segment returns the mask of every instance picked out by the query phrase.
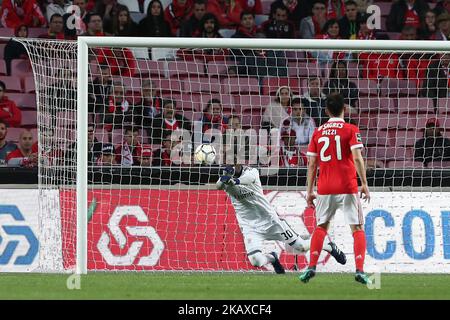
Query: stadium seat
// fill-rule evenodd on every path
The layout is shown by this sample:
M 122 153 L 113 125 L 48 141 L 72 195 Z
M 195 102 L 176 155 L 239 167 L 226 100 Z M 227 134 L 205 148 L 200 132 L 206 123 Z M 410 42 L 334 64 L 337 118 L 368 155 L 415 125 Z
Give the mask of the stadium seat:
M 76 127 L 77 115 L 75 111 L 61 111 L 57 113 L 56 118 L 56 126 L 63 129 L 67 127 L 71 128 L 75 128 Z
M 14 29 L 12 28 L 5 28 L 1 27 L 0 30 L 0 37 L 13 37 L 14 35 Z M 1 39 L 0 41 L 4 42 L 5 43 L 9 41 L 7 40 L 5 40 Z
M 286 57 L 288 60 L 288 62 L 296 62 L 294 63 L 303 62 L 306 58 L 306 52 L 304 51 L 292 50 L 288 50 L 284 53 L 286 53 Z
M 209 100 L 216 98 L 220 100 L 224 109 L 227 110 L 235 110 L 236 104 L 239 102 L 235 100 L 234 96 L 227 94 L 200 94 L 202 95 L 198 95 L 197 101 L 199 106 L 198 111 L 203 112 L 203 110 L 206 106 Z
M 269 15 L 263 14 L 261 15 L 255 15 L 255 23 L 258 27 L 259 26 L 269 19 Z
M 139 23 L 142 19 L 146 17 L 147 16 L 143 13 L 139 12 L 130 12 L 130 16 L 131 20 L 138 24 L 139 24 Z
M 25 86 L 25 93 L 35 93 L 36 89 L 35 90 L 35 85 L 34 78 L 31 76 L 27 77 L 26 76 L 24 84 Z
M 270 7 L 273 1 L 271 0 L 261 0 L 262 8 L 262 13 L 268 15 L 266 14 L 270 14 Z
M 163 95 L 163 99 L 165 98 L 174 100 L 176 103 L 176 109 L 179 110 L 198 110 L 198 101 L 193 99 L 193 95 L 187 94 L 167 94 Z
M 31 127 L 36 127 L 37 125 L 37 111 L 22 111 L 22 117 L 21 126 L 24 127 L 30 128 Z
M 254 128 L 252 129 L 258 130 L 260 126 L 262 117 L 261 115 L 249 114 L 244 114 L 243 116 L 242 114 L 241 122 L 243 129 Z
M 386 147 L 375 147 L 375 158 L 384 161 L 399 160 L 408 159 L 412 159 L 413 155 L 412 149 L 410 148 L 406 148 L 398 147 L 400 148 Z
M 127 6 L 130 12 L 140 12 L 139 9 L 139 1 L 137 0 L 118 0 L 117 2 L 122 5 Z
M 397 108 L 395 104 L 393 99 L 381 97 L 382 98 L 376 97 L 359 97 L 359 110 L 362 112 L 373 113 L 377 114 L 378 113 L 390 113 L 397 112 Z
M 431 161 L 427 166 L 427 168 L 438 169 L 449 169 L 450 167 L 450 161 Z
M 36 109 L 36 96 L 35 94 L 15 93 L 9 93 L 7 95 L 9 99 L 15 102 L 17 106 L 19 106 L 22 110 L 25 108 Z
M 392 169 L 404 169 L 402 168 L 409 169 L 423 169 L 423 164 L 422 162 L 407 160 L 396 160 L 392 161 L 389 161 L 387 165 L 387 168 Z
M 210 61 L 206 66 L 206 72 L 210 78 L 213 77 L 217 77 L 230 76 L 228 70 L 230 67 L 235 65 L 235 62 L 225 61 L 218 62 L 214 61 Z
M 380 9 L 381 16 L 387 16 L 389 15 L 392 3 L 390 2 L 382 2 L 378 1 L 377 0 L 376 5 L 378 5 Z
M 371 118 L 368 127 L 374 129 L 382 130 L 393 129 L 399 129 L 399 130 L 411 128 L 411 129 L 416 127 L 417 121 L 416 117 L 401 116 L 402 117 L 385 114 L 381 114 L 377 117 Z
M 23 128 L 9 127 L 7 133 L 7 141 L 10 141 L 16 143 L 20 140 L 19 139 L 20 133 L 24 130 Z
M 6 46 L 6 44 L 4 43 L 0 43 L 0 59 L 2 59 L 3 61 L 4 57 L 4 50 Z
M 353 79 L 359 91 L 359 94 L 364 96 L 373 96 L 378 94 L 378 89 L 377 84 L 375 81 L 366 79 Z
M 224 38 L 232 38 L 230 37 L 236 33 L 236 29 L 226 29 L 224 28 L 219 30 L 220 35 Z
M 128 91 L 141 92 L 141 80 L 137 78 L 115 76 L 114 76 L 113 77 L 113 83 L 117 83 L 122 84 L 124 88 Z
M 414 146 L 416 141 L 422 138 L 423 138 L 423 131 L 419 130 L 415 130 L 411 131 L 399 131 L 395 132 L 394 136 L 395 140 L 395 146 L 400 147 L 410 147 Z
M 12 92 L 22 92 L 22 87 L 20 79 L 16 77 L 9 76 L 0 76 L 0 80 L 4 82 L 6 86 L 6 91 L 7 93 Z M 33 83 L 33 91 L 34 89 L 34 80 L 31 76 L 31 79 Z
M 397 32 L 385 32 L 385 33 L 391 41 L 392 40 L 399 40 L 401 33 Z
M 15 59 L 11 61 L 11 76 L 22 77 L 33 75 L 32 74 L 31 62 L 27 59 Z
M 170 93 L 181 93 L 182 91 L 182 84 L 180 80 L 170 79 L 152 78 L 152 79 L 155 83 L 157 89 L 158 87 L 161 93 L 161 94 Z
M 297 72 L 298 73 L 293 75 L 291 71 L 290 76 L 296 76 L 300 77 L 307 78 L 314 76 L 321 76 L 321 69 L 320 69 L 318 64 L 314 62 L 300 62 L 294 67 L 293 65 L 290 69 L 293 67 Z
M 430 98 L 426 98 L 422 97 L 423 98 L 408 97 L 410 98 L 398 98 L 397 100 L 397 104 L 398 112 L 401 113 L 433 113 L 434 111 L 434 106 L 433 102 Z
M 191 78 L 182 82 L 183 84 L 183 88 L 184 92 L 189 93 L 187 92 L 198 93 L 218 93 L 221 91 L 221 87 L 218 79 L 216 78 L 200 77 L 202 78 Z
M 300 79 L 298 78 L 288 78 L 282 77 L 284 78 L 274 77 L 267 77 L 263 79 L 262 86 L 262 94 L 265 95 L 269 95 L 274 96 L 279 88 L 279 87 L 284 86 L 289 86 L 294 94 L 296 95 L 300 95 L 302 93 Z
M 380 92 L 381 96 L 389 96 L 393 97 L 404 96 L 417 96 L 417 86 L 415 82 L 410 80 L 386 78 L 381 81 L 380 86 Z
M 0 76 L 6 76 L 7 74 L 6 64 L 4 60 L 2 60 L 4 59 L 0 60 Z
M 238 94 L 260 94 L 260 87 L 257 79 L 250 77 L 236 77 L 234 78 L 226 78 L 221 80 L 222 87 L 223 93 Z
M 111 143 L 115 146 L 113 147 L 117 148 L 117 146 L 121 145 L 124 139 L 123 130 L 124 129 L 113 129 L 111 135 Z
M 28 38 L 37 38 L 41 35 L 43 34 L 47 34 L 48 30 L 47 28 L 29 28 L 28 31 Z
M 437 101 L 438 112 L 441 114 L 446 114 L 450 113 L 450 99 L 448 98 L 439 98 Z
M 167 61 L 167 78 L 175 78 L 177 79 L 196 76 L 194 77 L 205 76 L 205 65 L 202 63 L 193 61 L 174 60 L 176 61 Z
M 273 98 L 271 96 L 263 95 L 241 95 L 240 97 L 239 95 L 239 100 L 238 104 L 240 109 L 240 114 L 243 113 L 262 113 L 263 110 L 269 105 L 273 102 Z
M 163 61 L 158 61 L 147 59 L 138 59 L 137 62 L 138 73 L 142 77 L 148 77 L 146 76 L 155 77 L 160 77 L 165 78 L 165 62 Z

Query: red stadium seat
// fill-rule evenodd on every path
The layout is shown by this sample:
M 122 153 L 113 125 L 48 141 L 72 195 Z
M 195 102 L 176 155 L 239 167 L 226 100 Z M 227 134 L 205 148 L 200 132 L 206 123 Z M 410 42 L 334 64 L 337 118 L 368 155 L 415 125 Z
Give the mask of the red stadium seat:
M 449 169 L 450 167 L 450 161 L 433 161 L 428 164 L 427 168 L 438 169 Z
M 381 96 L 389 96 L 393 97 L 404 96 L 417 96 L 417 87 L 416 82 L 410 80 L 398 79 L 386 78 L 381 81 L 380 86 L 380 92 Z
M 111 143 L 111 139 L 110 141 L 111 136 L 110 133 L 102 128 L 97 128 L 94 133 L 95 138 L 99 141 L 97 142 L 106 143 Z
M 419 130 L 415 130 L 413 131 L 399 131 L 395 132 L 395 146 L 400 147 L 410 147 L 414 146 L 415 142 L 423 137 L 423 131 Z
M 231 76 L 228 71 L 229 68 L 235 65 L 234 62 L 228 61 L 222 61 L 218 62 L 214 61 L 210 61 L 206 66 L 206 73 L 207 73 L 209 77 L 218 77 Z
M 289 69 L 294 68 L 295 71 L 290 71 L 288 70 L 290 76 L 295 76 L 305 78 L 320 76 L 322 75 L 321 69 L 317 63 L 313 62 L 300 62 L 296 64 L 296 66 L 292 65 L 291 64 Z
M 6 46 L 6 44 L 4 43 L 0 43 L 0 59 L 3 60 L 4 58 L 4 50 Z
M 22 127 L 26 127 L 28 128 L 37 126 L 37 111 L 22 111 L 22 119 L 21 123 Z
M 14 76 L 19 77 L 32 76 L 32 72 L 31 63 L 28 59 L 15 59 L 11 61 L 11 75 Z
M 12 28 L 5 28 L 1 27 L 0 30 L 0 37 L 14 37 L 14 29 Z M 0 39 L 0 42 L 5 43 L 6 43 L 10 40 L 4 39 Z
M 28 31 L 28 38 L 37 38 L 41 35 L 43 34 L 47 34 L 48 33 L 48 29 L 46 28 L 29 28 Z
M 259 95 L 243 95 L 239 97 L 240 114 L 241 113 L 258 113 L 262 114 L 265 108 L 273 102 L 273 98 L 269 96 Z
M 360 95 L 367 96 L 373 96 L 378 94 L 378 89 L 377 84 L 375 81 L 367 79 L 353 79 L 359 91 Z
M 4 59 L 0 60 L 0 76 L 6 76 L 7 74 L 6 64 L 4 60 L 2 60 Z
M 288 78 L 282 77 L 284 78 L 274 77 L 267 77 L 263 79 L 262 86 L 262 94 L 265 95 L 275 95 L 277 90 L 282 86 L 289 86 L 294 94 L 296 95 L 300 95 L 301 93 L 301 86 L 300 79 L 296 78 Z
M 1 75 L 0 80 L 4 82 L 6 86 L 6 91 L 7 93 L 12 92 L 23 92 L 21 82 L 19 78 L 10 76 L 11 77 L 6 76 L 2 76 Z M 30 78 L 26 78 L 26 81 L 29 79 L 33 82 L 32 83 L 33 90 L 34 92 L 34 80 L 32 77 Z M 25 81 L 25 86 L 27 85 L 27 81 L 26 83 Z
M 212 78 L 202 77 L 200 78 L 192 78 L 188 81 L 183 81 L 183 83 L 184 89 L 183 87 L 184 92 L 189 93 L 187 92 L 196 93 L 218 93 L 221 91 L 221 87 L 218 79 L 216 78 Z
M 438 101 L 438 110 L 440 114 L 446 114 L 450 113 L 450 99 L 448 98 L 440 98 L 436 101 Z
M 413 158 L 413 154 L 412 149 L 408 148 L 404 148 L 400 147 L 396 148 L 390 147 L 375 147 L 375 158 L 384 161 L 396 160 L 411 159 Z
M 176 61 L 167 61 L 167 74 L 168 78 L 175 78 L 177 79 L 195 76 L 196 77 L 201 76 L 205 76 L 205 65 L 202 63 L 193 61 L 174 60 Z
M 193 111 L 194 110 L 198 110 L 198 100 L 194 98 L 194 95 L 186 94 L 165 94 L 164 96 L 163 94 L 163 99 L 166 98 L 174 100 L 176 104 L 176 109 L 179 110 L 189 110 Z
M 244 129 L 251 128 L 258 130 L 260 126 L 262 116 L 253 114 L 243 114 L 241 118 L 241 122 L 242 126 Z
M 397 104 L 398 112 L 401 113 L 432 113 L 434 112 L 434 108 L 433 101 L 429 98 L 420 98 L 411 97 L 407 98 L 400 98 L 397 100 Z
M 294 63 L 303 62 L 306 58 L 306 53 L 305 51 L 291 50 L 287 50 L 286 53 L 286 58 L 287 58 L 289 63 L 296 62 Z
M 202 95 L 198 95 L 198 99 L 197 99 L 199 106 L 198 111 L 203 112 L 207 105 L 208 101 L 214 98 L 218 99 L 221 101 L 222 107 L 226 110 L 235 110 L 236 105 L 237 103 L 234 96 L 227 94 L 200 94 Z
M 422 162 L 406 160 L 397 160 L 399 161 L 393 160 L 395 161 L 389 161 L 387 165 L 387 168 L 394 169 L 404 169 L 402 168 L 409 169 L 421 169 L 423 168 L 423 164 Z
M 157 89 L 158 87 L 161 94 L 170 93 L 168 94 L 174 93 L 174 94 L 183 92 L 182 91 L 182 84 L 180 80 L 170 79 L 171 80 L 168 79 L 152 78 Z
M 226 78 L 221 81 L 223 93 L 238 94 L 260 94 L 260 87 L 257 79 L 250 77 L 236 77 L 234 78 Z
M 19 106 L 21 109 L 26 108 L 36 109 L 36 96 L 35 94 L 15 93 L 11 93 L 7 95 L 9 99 L 15 102 L 17 106 Z
M 165 62 L 163 61 L 158 61 L 147 59 L 138 59 L 137 62 L 138 73 L 142 77 L 148 77 L 146 76 L 155 77 L 160 77 L 164 78 L 165 76 Z
M 373 113 L 377 114 L 378 113 L 388 113 L 397 112 L 397 108 L 395 104 L 393 99 L 381 97 L 359 97 L 359 110 L 362 112 Z
M 401 116 L 402 117 L 385 114 L 381 114 L 377 117 L 373 118 L 372 117 L 369 123 L 369 128 L 381 130 L 394 129 L 404 130 L 405 129 L 412 129 L 416 127 L 417 121 L 416 117 Z

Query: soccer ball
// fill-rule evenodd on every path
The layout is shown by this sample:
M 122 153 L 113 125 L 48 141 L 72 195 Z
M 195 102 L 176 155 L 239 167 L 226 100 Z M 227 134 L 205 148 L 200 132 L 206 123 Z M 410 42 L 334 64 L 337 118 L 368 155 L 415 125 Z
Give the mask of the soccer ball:
M 210 144 L 200 144 L 196 149 L 194 153 L 194 156 L 195 160 L 203 164 L 207 164 L 209 165 L 213 164 L 216 156 L 216 151 L 212 145 Z

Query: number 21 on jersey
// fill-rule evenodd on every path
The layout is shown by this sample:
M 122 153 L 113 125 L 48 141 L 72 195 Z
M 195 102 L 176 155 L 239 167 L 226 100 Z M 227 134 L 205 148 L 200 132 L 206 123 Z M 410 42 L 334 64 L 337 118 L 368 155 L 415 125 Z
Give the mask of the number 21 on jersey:
M 332 155 L 325 156 L 325 152 L 326 152 L 330 145 L 330 137 L 326 136 L 321 136 L 318 140 L 319 143 L 323 142 L 324 144 L 320 151 L 320 158 L 322 162 L 327 162 L 331 160 L 332 159 Z M 340 137 L 339 135 L 335 135 L 334 138 L 334 142 L 336 145 L 336 156 L 337 160 L 342 160 Z

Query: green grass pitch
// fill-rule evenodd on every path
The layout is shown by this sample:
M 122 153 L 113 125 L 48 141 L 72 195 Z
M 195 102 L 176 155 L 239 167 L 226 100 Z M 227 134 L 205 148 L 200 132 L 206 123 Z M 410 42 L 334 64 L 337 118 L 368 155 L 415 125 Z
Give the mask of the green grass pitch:
M 297 273 L 288 273 L 283 275 L 252 273 L 132 273 L 91 273 L 81 277 L 81 290 L 68 290 L 66 284 L 69 275 L 25 274 L 1 274 L 0 279 L 0 299 L 160 299 L 171 300 L 214 299 L 243 300 L 314 299 L 450 299 L 450 275 L 443 275 L 381 274 L 381 288 L 377 290 L 370 290 L 365 286 L 354 281 L 353 274 L 318 274 L 307 284 L 301 283 L 297 277 Z

